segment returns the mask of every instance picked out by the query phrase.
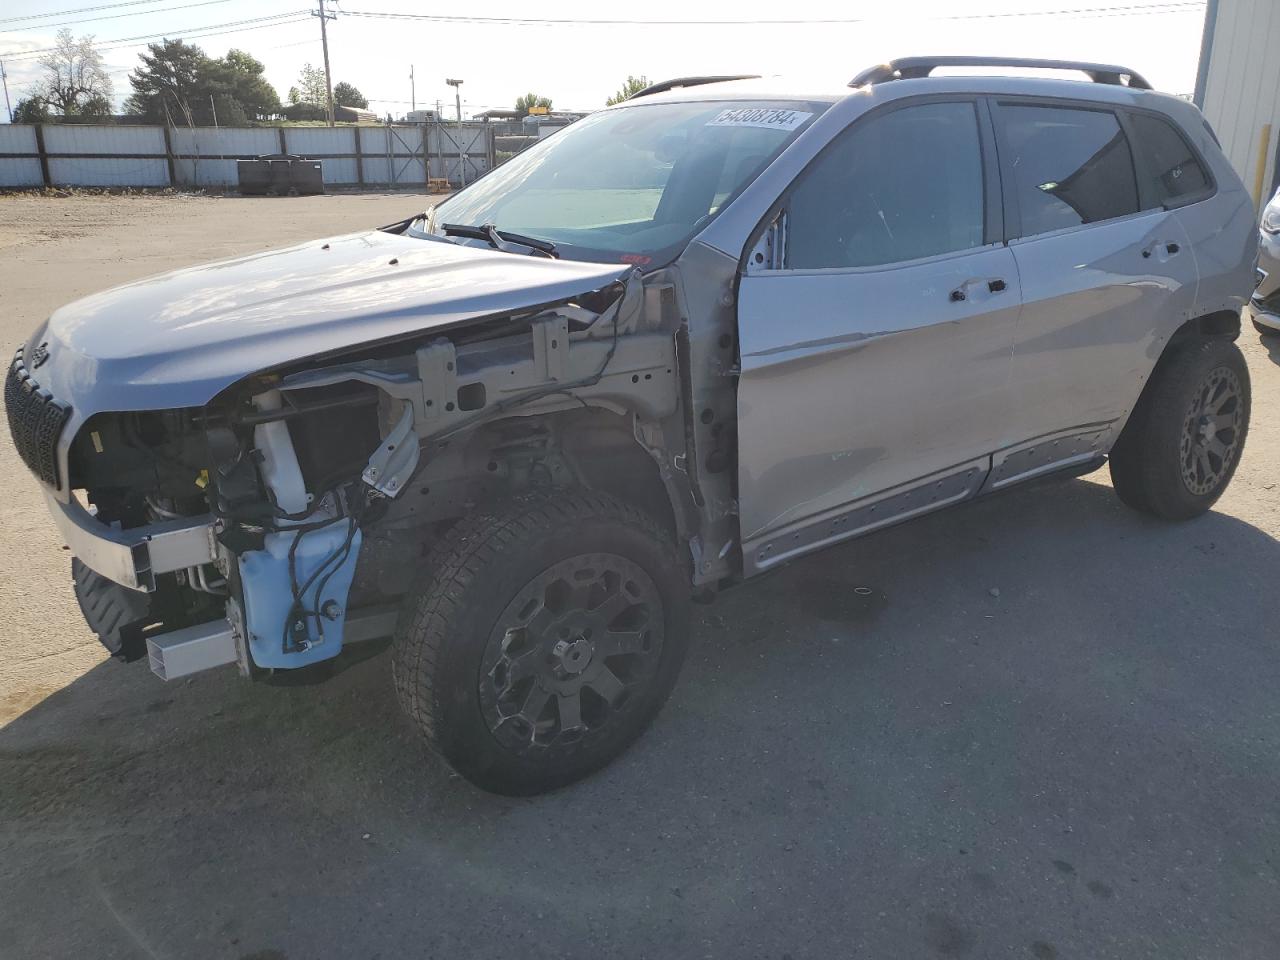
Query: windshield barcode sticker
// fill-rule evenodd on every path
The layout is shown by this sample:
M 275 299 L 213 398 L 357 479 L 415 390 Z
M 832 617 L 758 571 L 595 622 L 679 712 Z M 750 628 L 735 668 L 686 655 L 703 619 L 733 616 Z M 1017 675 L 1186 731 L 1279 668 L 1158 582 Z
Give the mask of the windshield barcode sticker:
M 810 112 L 782 109 L 750 107 L 725 109 L 709 122 L 706 126 L 744 126 L 775 129 L 786 131 L 794 130 L 814 115 Z

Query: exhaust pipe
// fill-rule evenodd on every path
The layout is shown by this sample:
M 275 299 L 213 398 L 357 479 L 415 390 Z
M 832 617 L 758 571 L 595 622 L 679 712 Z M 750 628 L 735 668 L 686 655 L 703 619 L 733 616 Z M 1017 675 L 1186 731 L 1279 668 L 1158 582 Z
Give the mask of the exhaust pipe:
M 151 670 L 164 681 L 173 680 L 215 667 L 235 662 L 238 656 L 231 627 L 226 618 L 147 638 L 147 645 Z

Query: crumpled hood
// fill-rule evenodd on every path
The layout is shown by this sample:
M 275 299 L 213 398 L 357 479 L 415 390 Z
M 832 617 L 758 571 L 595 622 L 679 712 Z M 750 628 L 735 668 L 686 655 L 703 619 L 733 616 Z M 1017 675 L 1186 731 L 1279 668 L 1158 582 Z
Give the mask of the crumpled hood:
M 27 356 L 43 342 L 49 358 L 31 373 L 56 398 L 72 405 L 76 424 L 97 412 L 200 406 L 247 374 L 331 351 L 448 326 L 470 319 L 557 302 L 601 287 L 624 276 L 632 267 L 549 260 L 372 231 L 190 268 L 107 290 L 60 308 L 27 344 Z

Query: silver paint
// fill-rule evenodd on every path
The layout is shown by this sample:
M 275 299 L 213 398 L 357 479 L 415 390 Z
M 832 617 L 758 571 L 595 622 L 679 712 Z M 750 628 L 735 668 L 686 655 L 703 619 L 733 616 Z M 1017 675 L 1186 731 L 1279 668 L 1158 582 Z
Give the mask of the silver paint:
M 202 406 L 222 390 L 249 374 L 317 355 L 453 326 L 468 320 L 554 303 L 609 284 L 631 271 L 632 267 L 533 258 L 373 231 L 330 239 L 174 272 L 101 292 L 60 308 L 31 338 L 30 345 L 48 342 L 49 361 L 41 370 L 41 385 L 74 410 L 60 441 L 60 469 L 65 477 L 67 452 L 78 429 L 95 413 Z
M 685 450 L 673 449 L 670 469 L 687 471 L 700 519 L 699 574 L 709 580 L 725 572 L 734 534 L 733 452 L 736 456 L 738 531 L 746 574 L 824 545 L 1004 485 L 1100 456 L 1116 436 L 1168 339 L 1187 318 L 1241 308 L 1250 289 L 1257 236 L 1248 195 L 1190 104 L 1149 90 L 1057 80 L 966 76 L 893 81 L 835 94 L 780 90 L 774 81 L 750 80 L 677 90 L 644 98 L 644 103 L 774 98 L 812 101 L 821 113 L 732 203 L 717 213 L 679 259 L 653 277 L 676 291 L 685 341 L 681 364 Z M 872 270 L 794 271 L 738 268 L 789 185 L 832 138 L 872 109 L 915 97 L 947 94 L 1036 96 L 1148 109 L 1174 117 L 1207 158 L 1219 188 L 1210 200 L 974 251 Z M 56 313 L 28 346 L 48 342 L 49 360 L 41 381 L 76 410 L 65 439 L 94 411 L 198 406 L 246 374 L 278 365 L 564 299 L 620 278 L 629 268 L 541 260 L 371 232 L 169 275 L 88 298 Z M 739 368 L 721 343 L 736 321 Z M 986 293 L 983 279 L 1005 279 L 1004 292 Z M 948 294 L 968 280 L 970 295 L 957 304 Z
M 1001 245 L 884 268 L 767 271 L 741 280 L 739 314 L 742 368 L 738 391 L 740 520 L 744 538 L 755 538 L 775 528 L 947 468 L 1006 444 L 1011 416 L 1008 376 L 1020 301 L 1013 255 Z M 985 279 L 1005 279 L 1006 289 L 995 294 L 986 288 Z M 966 299 L 953 302 L 951 292 L 968 284 Z

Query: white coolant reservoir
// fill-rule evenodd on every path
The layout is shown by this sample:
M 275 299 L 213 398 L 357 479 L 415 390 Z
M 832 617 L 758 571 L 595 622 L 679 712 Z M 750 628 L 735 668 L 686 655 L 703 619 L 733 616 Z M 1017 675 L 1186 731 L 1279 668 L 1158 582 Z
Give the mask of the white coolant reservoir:
M 261 470 L 265 481 L 273 492 L 277 505 L 287 513 L 294 514 L 303 512 L 309 505 L 307 491 L 286 421 L 278 420 L 255 426 L 254 443 L 263 456 Z M 253 397 L 253 403 L 259 411 L 279 410 L 284 404 L 279 390 L 270 390 Z

